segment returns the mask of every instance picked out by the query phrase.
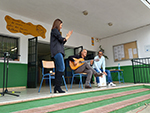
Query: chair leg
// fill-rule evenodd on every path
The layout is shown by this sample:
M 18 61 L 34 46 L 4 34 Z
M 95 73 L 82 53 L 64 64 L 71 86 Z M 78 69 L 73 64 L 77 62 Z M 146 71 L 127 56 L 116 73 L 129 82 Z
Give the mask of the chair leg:
M 91 88 L 91 83 L 89 83 L 89 84 Z
M 94 77 L 93 75 L 94 79 L 94 83 L 96 87 L 97 86 L 96 79 L 95 75 Z
M 79 89 L 80 87 L 80 80 L 79 82 Z
M 120 72 L 118 72 L 118 77 L 119 83 L 121 83 L 120 78 Z
M 49 83 L 50 89 L 50 93 L 52 93 L 51 86 L 51 75 L 49 75 Z
M 82 89 L 83 89 L 82 77 L 80 74 L 80 81 Z
M 122 78 L 123 83 L 124 83 L 124 79 L 123 72 L 121 72 Z
M 79 89 L 80 87 L 81 82 L 79 80 Z
M 70 89 L 72 89 L 73 79 L 74 81 L 74 75 L 72 78 Z
M 43 76 L 40 84 L 40 86 L 38 92 L 40 92 L 43 81 L 44 77 Z
M 68 91 L 68 89 L 66 83 L 64 76 L 64 74 L 62 77 L 65 85 L 66 91 Z

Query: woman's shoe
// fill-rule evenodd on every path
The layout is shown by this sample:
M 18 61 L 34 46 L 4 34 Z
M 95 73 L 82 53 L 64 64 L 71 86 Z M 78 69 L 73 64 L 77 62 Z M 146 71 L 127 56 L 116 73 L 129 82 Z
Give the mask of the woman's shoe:
M 58 90 L 58 93 L 65 93 L 65 91 L 63 91 L 60 87 L 56 86 L 55 85 L 54 92 L 55 93 L 57 93 Z

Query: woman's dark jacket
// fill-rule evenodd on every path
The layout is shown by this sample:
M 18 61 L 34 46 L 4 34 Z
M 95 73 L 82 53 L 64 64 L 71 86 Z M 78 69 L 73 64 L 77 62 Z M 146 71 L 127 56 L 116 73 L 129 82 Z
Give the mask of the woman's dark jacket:
M 54 28 L 56 29 L 52 29 L 51 31 L 50 44 L 51 55 L 52 59 L 57 53 L 62 53 L 63 56 L 65 56 L 64 51 L 64 45 L 66 41 L 66 39 L 62 37 L 58 29 Z

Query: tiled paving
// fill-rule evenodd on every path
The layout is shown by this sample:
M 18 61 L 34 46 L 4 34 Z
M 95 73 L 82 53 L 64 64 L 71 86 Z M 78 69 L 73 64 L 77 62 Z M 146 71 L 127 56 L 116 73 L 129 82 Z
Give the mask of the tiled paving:
M 92 89 L 82 89 L 77 86 L 79 85 L 73 85 L 73 87 L 74 88 L 70 89 L 70 85 L 68 85 L 68 87 L 69 91 L 63 94 L 58 94 L 50 93 L 49 90 L 49 86 L 43 87 L 42 88 L 40 93 L 38 93 L 38 88 L 24 88 L 14 89 L 16 91 L 20 91 L 21 92 L 19 97 L 17 97 L 10 95 L 1 96 L 0 99 L 0 105 L 2 105 L 14 103 L 23 102 L 33 100 L 48 98 L 56 97 L 61 96 L 75 94 L 87 92 L 89 92 L 101 90 L 105 90 L 115 88 L 119 88 L 133 86 L 140 85 L 145 85 L 143 84 L 124 83 L 120 83 L 122 84 L 117 84 L 117 87 L 107 87 L 97 88 L 93 83 L 92 86 L 93 86 Z M 63 88 L 64 91 L 65 89 L 65 87 L 61 87 Z M 10 90 L 14 90 L 12 89 L 10 89 Z M 145 84 L 148 85 L 150 84 Z M 135 112 L 130 112 L 133 113 Z
M 127 113 L 150 113 L 150 105 L 145 105 L 143 106 L 142 106 L 136 109 L 126 112 Z
M 14 103 L 23 102 L 32 100 L 41 99 L 54 97 L 67 95 L 74 94 L 82 93 L 87 92 L 102 90 L 105 90 L 114 88 L 125 87 L 138 85 L 139 84 L 127 83 L 120 83 L 122 84 L 117 84 L 117 87 L 105 87 L 97 88 L 93 83 L 92 86 L 93 86 L 92 89 L 83 89 L 79 88 L 79 87 L 78 83 L 77 85 L 73 85 L 72 89 L 70 89 L 70 85 L 68 85 L 68 92 L 67 92 L 63 94 L 55 94 L 52 92 L 51 94 L 49 91 L 49 86 L 44 86 L 41 88 L 41 92 L 39 94 L 38 92 L 38 88 L 26 88 L 12 89 L 8 90 L 14 91 L 13 90 L 21 92 L 22 93 L 17 93 L 21 96 L 18 97 L 6 94 L 4 95 L 6 96 L 1 96 L 0 99 L 0 105 L 2 105 Z M 63 90 L 65 90 L 65 88 L 66 87 L 62 86 Z
M 112 98 L 123 96 L 130 94 L 138 93 L 141 92 L 150 90 L 148 89 L 143 89 L 145 88 L 141 89 L 129 91 L 119 93 L 111 94 L 100 96 L 93 97 L 89 98 L 81 99 L 73 101 L 66 102 L 57 104 L 55 104 L 47 106 L 35 108 L 27 110 L 20 111 L 18 112 L 14 112 L 17 113 L 28 113 L 26 112 L 31 113 L 29 112 L 34 113 L 41 113 L 50 112 L 63 109 L 67 109 L 66 108 L 78 106 L 90 103 L 99 101 Z M 90 113 L 89 111 L 88 113 Z

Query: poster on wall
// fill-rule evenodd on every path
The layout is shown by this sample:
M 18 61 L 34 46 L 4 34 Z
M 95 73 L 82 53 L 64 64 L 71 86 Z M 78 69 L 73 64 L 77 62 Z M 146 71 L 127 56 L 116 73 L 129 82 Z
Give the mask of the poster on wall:
M 11 32 L 12 33 L 21 33 L 25 35 L 29 35 L 36 36 L 34 37 L 40 36 L 44 39 L 46 36 L 45 37 L 46 29 L 41 25 L 35 25 L 30 22 L 26 23 L 21 20 L 17 20 L 7 15 L 5 16 L 5 20 L 7 24 L 6 26 L 7 30 Z
M 125 55 L 124 54 L 124 45 L 118 45 L 120 46 L 115 46 L 114 49 L 114 55 L 115 59 L 122 60 L 123 59 Z
M 133 56 L 132 48 L 129 48 L 128 51 L 130 60 L 131 58 L 132 60 Z

